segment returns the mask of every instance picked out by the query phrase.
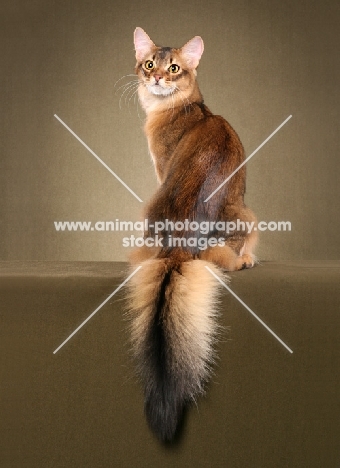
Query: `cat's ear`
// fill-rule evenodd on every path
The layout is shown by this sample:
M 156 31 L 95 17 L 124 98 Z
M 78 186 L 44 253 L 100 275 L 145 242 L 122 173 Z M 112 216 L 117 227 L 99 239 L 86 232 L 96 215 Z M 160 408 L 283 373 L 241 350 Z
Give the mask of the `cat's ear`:
M 134 32 L 134 44 L 136 53 L 136 57 L 137 61 L 142 61 L 145 57 L 155 45 L 153 42 L 143 29 L 139 27 L 137 27 Z
M 202 39 L 200 36 L 196 36 L 186 43 L 181 49 L 182 55 L 186 61 L 189 68 L 195 69 L 198 65 L 204 50 L 204 44 Z

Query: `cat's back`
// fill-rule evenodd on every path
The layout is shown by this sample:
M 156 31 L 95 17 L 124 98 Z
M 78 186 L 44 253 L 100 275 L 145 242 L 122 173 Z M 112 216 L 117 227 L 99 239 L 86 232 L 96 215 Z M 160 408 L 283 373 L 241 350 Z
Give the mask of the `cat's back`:
M 222 164 L 231 167 L 235 167 L 243 161 L 244 157 L 243 147 L 237 134 L 231 126 L 222 116 L 213 114 L 204 103 L 192 103 L 189 109 L 184 107 L 173 112 L 167 111 L 149 116 L 145 128 L 148 139 L 150 153 L 154 162 L 157 175 L 161 183 L 167 176 L 169 169 L 173 166 L 184 168 L 201 165 L 203 170 L 206 163 L 210 166 L 214 161 L 218 165 Z
M 184 106 L 175 110 L 170 110 L 155 114 L 148 117 L 145 127 L 145 131 L 149 139 L 169 139 L 179 142 L 180 139 L 193 137 L 197 138 L 201 141 L 205 139 L 210 140 L 214 138 L 218 140 L 227 138 L 232 139 L 241 144 L 238 136 L 232 127 L 223 116 L 213 114 L 207 106 L 203 103 L 192 103 L 188 106 Z
M 228 152 L 237 153 L 242 157 L 244 152 L 242 144 L 236 132 L 226 119 L 220 115 L 213 114 L 204 103 L 197 105 L 199 108 L 197 115 L 196 121 L 191 121 L 192 125 L 187 126 L 183 135 L 183 143 L 186 143 L 187 149 L 191 148 L 195 150 L 205 151 L 209 153 L 216 151 L 227 150 Z M 186 126 L 186 117 L 183 115 L 181 122 L 184 129 Z

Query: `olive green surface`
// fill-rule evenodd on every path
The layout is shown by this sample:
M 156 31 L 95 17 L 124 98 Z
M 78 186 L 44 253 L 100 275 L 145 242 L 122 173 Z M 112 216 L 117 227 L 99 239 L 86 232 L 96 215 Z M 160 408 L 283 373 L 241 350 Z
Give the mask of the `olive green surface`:
M 95 263 L 77 262 L 42 263 L 2 262 L 0 268 L 0 369 L 1 381 L 0 468 L 106 468 L 115 467 L 138 468 L 160 467 L 293 468 L 336 468 L 340 466 L 340 387 L 339 371 L 340 291 L 340 262 L 310 262 L 265 262 L 250 270 L 230 274 L 230 287 L 292 350 L 292 354 L 281 344 L 226 290 L 222 290 L 220 323 L 225 327 L 218 348 L 219 359 L 205 397 L 188 410 L 178 438 L 173 445 L 162 446 L 150 432 L 144 419 L 142 391 L 130 362 L 124 311 L 124 291 L 120 290 L 54 355 L 53 351 L 126 279 L 127 267 L 124 263 Z

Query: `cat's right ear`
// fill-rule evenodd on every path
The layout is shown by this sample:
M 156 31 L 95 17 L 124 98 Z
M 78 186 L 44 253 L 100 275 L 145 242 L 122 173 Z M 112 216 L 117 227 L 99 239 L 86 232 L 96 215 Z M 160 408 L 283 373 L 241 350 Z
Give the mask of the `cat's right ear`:
M 136 53 L 136 57 L 137 61 L 142 61 L 145 57 L 155 45 L 148 35 L 147 34 L 142 28 L 138 27 L 137 27 L 134 32 L 134 44 Z

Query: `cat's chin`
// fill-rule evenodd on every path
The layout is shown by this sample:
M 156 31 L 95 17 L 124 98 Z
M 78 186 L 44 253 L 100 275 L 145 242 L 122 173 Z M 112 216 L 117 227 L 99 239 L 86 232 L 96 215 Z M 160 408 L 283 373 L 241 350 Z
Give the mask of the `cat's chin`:
M 168 96 L 174 93 L 174 89 L 170 88 L 164 88 L 160 85 L 150 85 L 146 87 L 150 93 L 157 96 Z

